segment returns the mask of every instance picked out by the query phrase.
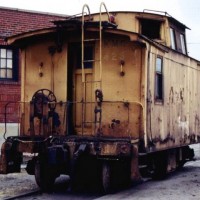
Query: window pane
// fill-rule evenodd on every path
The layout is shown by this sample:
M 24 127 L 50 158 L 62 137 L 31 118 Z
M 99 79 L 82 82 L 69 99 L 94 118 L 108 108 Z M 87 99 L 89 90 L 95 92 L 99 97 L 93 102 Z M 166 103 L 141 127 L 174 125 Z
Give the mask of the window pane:
M 84 68 L 88 69 L 93 67 L 93 62 L 91 60 L 95 59 L 93 57 L 93 46 L 85 46 L 84 49 Z M 76 57 L 75 61 L 76 65 L 75 63 L 77 69 L 81 69 L 82 67 L 82 62 L 81 58 L 82 60 L 81 46 L 77 45 L 77 48 L 74 53 L 75 53 L 75 59 Z
M 1 49 L 1 52 L 0 57 L 2 58 L 6 58 L 6 49 Z
M 15 77 L 15 73 L 17 69 L 13 68 L 15 65 L 18 69 L 18 51 L 13 51 L 13 49 L 5 48 L 0 48 L 0 79 L 11 79 L 15 80 L 17 75 L 17 73 Z M 13 54 L 16 52 L 16 55 Z
M 12 50 L 7 50 L 7 58 L 12 58 Z
M 163 61 L 162 57 L 157 57 L 156 60 L 156 66 L 155 81 L 155 99 L 158 100 L 162 100 L 163 98 L 163 73 L 162 75 L 163 71 Z
M 12 78 L 12 70 L 9 70 L 8 68 L 7 73 L 7 78 Z
M 155 93 L 156 99 L 162 99 L 162 75 L 160 74 L 156 74 L 156 89 Z
M 84 53 L 84 60 L 93 60 L 93 47 L 91 46 L 85 46 Z M 84 64 L 84 68 L 92 68 L 93 66 L 93 62 L 89 61 L 91 62 L 85 62 Z
M 12 60 L 11 59 L 7 59 L 7 68 L 13 69 L 12 68 Z
M 162 59 L 158 57 L 157 56 L 156 63 L 156 72 L 158 72 L 162 73 Z
M 176 48 L 175 37 L 175 33 L 174 29 L 170 28 L 170 34 L 171 44 L 171 48 L 175 50 Z
M 180 34 L 181 45 L 182 53 L 185 54 L 186 54 L 185 42 L 185 38 L 183 34 Z
M 0 69 L 0 78 L 6 78 L 6 69 Z
M 6 68 L 6 59 L 1 59 L 0 66 L 0 68 Z

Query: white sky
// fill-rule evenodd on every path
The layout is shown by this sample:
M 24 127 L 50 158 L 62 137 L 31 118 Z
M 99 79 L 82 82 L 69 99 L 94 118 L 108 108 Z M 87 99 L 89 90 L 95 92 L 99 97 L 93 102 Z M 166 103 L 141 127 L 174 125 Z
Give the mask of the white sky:
M 188 51 L 190 56 L 200 60 L 200 0 L 103 0 L 107 7 L 109 11 L 143 11 L 143 9 L 150 9 L 154 10 L 165 11 L 191 29 L 192 30 L 187 30 L 187 37 L 186 37 L 188 45 Z M 0 0 L 0 6 L 39 11 L 45 12 L 67 14 L 71 15 L 77 14 L 82 12 L 82 7 L 84 4 L 88 4 L 90 8 L 91 13 L 98 12 L 99 10 L 99 6 L 102 0 L 74 0 L 70 1 L 64 0 L 18 0 Z

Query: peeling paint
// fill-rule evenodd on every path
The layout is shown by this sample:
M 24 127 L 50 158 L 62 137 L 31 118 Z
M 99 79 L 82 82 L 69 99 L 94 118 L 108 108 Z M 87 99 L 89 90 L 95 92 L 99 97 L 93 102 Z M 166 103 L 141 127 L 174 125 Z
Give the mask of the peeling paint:
M 189 123 L 186 118 L 186 116 L 184 121 L 182 121 L 180 116 L 179 115 L 177 119 L 178 127 L 181 131 L 183 133 L 187 135 L 189 135 Z

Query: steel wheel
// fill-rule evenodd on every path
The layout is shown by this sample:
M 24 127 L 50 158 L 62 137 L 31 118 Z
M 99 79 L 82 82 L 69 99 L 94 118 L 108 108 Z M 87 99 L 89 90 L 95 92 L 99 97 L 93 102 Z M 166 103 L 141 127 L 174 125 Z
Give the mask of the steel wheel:
M 155 155 L 154 160 L 154 168 L 153 179 L 155 179 L 160 180 L 165 178 L 167 174 L 168 157 L 168 153 L 164 151 L 165 152 L 159 152 Z
M 43 191 L 48 192 L 52 191 L 54 184 L 56 178 L 46 165 L 38 160 L 37 162 L 36 160 L 35 167 L 35 178 L 36 182 L 41 189 Z

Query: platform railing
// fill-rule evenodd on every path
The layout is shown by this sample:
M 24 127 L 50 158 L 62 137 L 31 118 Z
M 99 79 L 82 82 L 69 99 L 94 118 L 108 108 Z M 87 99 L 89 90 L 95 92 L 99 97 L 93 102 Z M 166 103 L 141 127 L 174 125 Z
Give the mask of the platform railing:
M 40 116 L 42 117 L 34 116 L 34 112 L 31 108 L 31 102 L 10 102 L 4 103 L 4 109 L 0 113 L 0 117 L 2 120 L 2 124 L 4 124 L 4 131 L 3 135 L 5 139 L 13 133 L 8 133 L 10 122 L 17 124 L 15 134 L 19 136 L 42 136 L 47 137 L 51 135 L 84 135 L 122 137 L 138 137 L 139 132 L 140 133 L 143 126 L 143 108 L 141 104 L 136 102 L 112 101 L 102 101 L 101 119 L 95 111 L 95 106 L 96 102 L 62 102 L 56 103 L 54 112 L 46 111 Z M 96 122 L 98 124 L 100 119 L 102 125 L 99 131 L 99 126 L 95 126 Z M 85 115 L 83 120 L 82 118 L 82 106 L 85 110 L 84 113 Z M 84 123 L 81 121 L 84 120 Z

